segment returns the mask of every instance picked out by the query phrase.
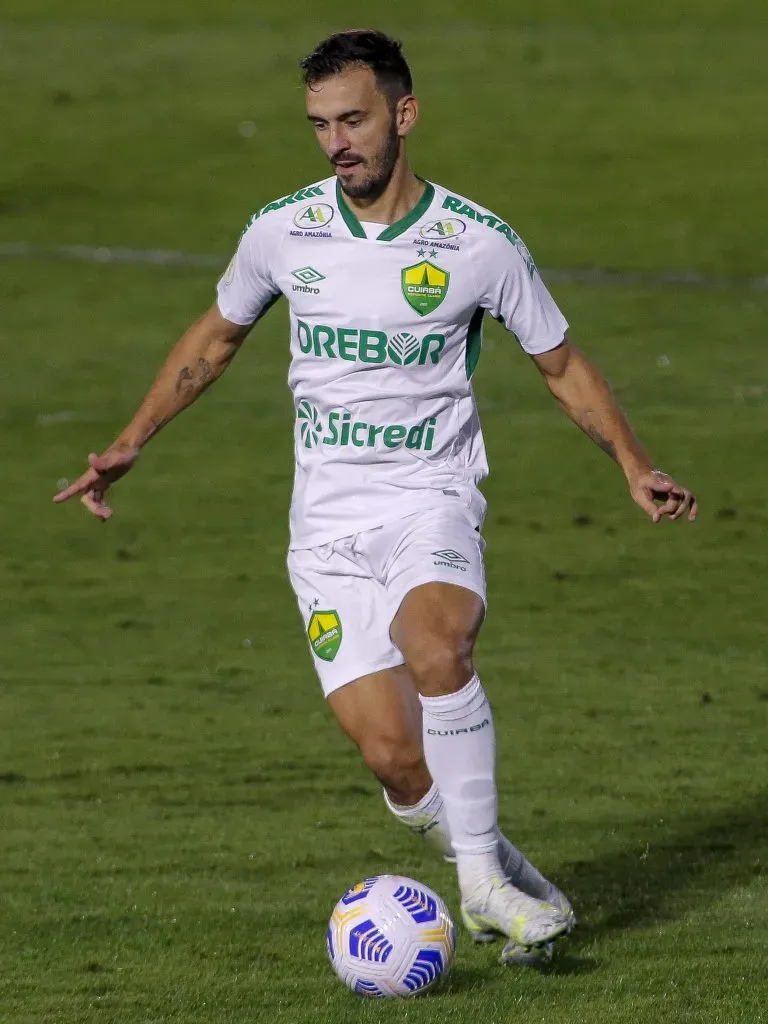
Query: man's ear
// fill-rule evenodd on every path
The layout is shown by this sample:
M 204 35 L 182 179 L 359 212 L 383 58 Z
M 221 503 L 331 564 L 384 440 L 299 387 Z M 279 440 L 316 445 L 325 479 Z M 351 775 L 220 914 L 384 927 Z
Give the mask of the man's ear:
M 419 104 L 417 99 L 412 95 L 408 95 L 398 100 L 395 117 L 397 132 L 400 137 L 405 137 L 412 131 L 418 119 L 419 113 Z

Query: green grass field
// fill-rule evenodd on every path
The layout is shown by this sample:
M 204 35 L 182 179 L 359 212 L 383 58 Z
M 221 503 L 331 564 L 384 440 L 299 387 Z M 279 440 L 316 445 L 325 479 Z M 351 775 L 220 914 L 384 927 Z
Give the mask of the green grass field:
M 454 970 L 442 991 L 411 1003 L 365 1004 L 335 982 L 323 950 L 327 915 L 343 890 L 363 875 L 390 870 L 423 878 L 457 907 L 453 875 L 386 815 L 378 790 L 324 707 L 283 567 L 292 464 L 285 311 L 279 305 L 258 328 L 224 380 L 142 455 L 142 464 L 115 493 L 116 519 L 102 527 L 75 507 L 53 508 L 49 496 L 124 425 L 175 337 L 211 300 L 215 271 L 78 264 L 39 259 L 1 263 L 0 469 L 5 487 L 0 517 L 0 1023 L 217 1024 L 408 1021 L 417 1024 L 759 1024 L 768 1020 L 768 742 L 768 624 L 764 594 L 768 560 L 768 364 L 765 353 L 768 294 L 750 290 L 558 285 L 553 289 L 583 346 L 603 368 L 658 462 L 696 487 L 703 507 L 698 524 L 652 527 L 630 503 L 617 470 L 562 418 L 513 340 L 492 324 L 476 381 L 492 468 L 487 526 L 490 608 L 477 659 L 497 714 L 502 821 L 511 837 L 574 898 L 581 924 L 547 974 L 498 968 L 494 952 L 460 941 Z M 735 277 L 765 274 L 765 153 L 768 140 L 768 78 L 763 5 L 725 0 L 508 4 L 448 1 L 437 8 L 390 3 L 378 24 L 404 37 L 426 110 L 413 155 L 419 171 L 503 212 L 529 242 L 543 267 L 692 270 Z M 303 118 L 294 62 L 321 34 L 375 17 L 342 0 L 310 12 L 305 5 L 159 0 L 117 6 L 89 0 L 0 0 L 0 243 L 155 247 L 227 253 L 253 209 L 326 173 Z

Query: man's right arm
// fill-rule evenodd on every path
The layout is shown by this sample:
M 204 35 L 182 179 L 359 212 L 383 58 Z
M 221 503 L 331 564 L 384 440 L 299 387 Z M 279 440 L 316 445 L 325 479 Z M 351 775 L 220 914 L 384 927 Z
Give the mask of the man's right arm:
M 229 365 L 251 328 L 279 297 L 281 291 L 273 279 L 268 253 L 276 247 L 267 245 L 265 221 L 255 216 L 241 237 L 236 253 L 217 286 L 217 302 L 183 336 L 170 354 L 134 417 L 109 448 L 101 455 L 91 453 L 88 457 L 89 468 L 78 480 L 58 493 L 53 500 L 58 504 L 78 495 L 86 509 L 104 521 L 111 517 L 112 511 L 103 499 L 109 487 L 133 467 L 143 445 L 201 394 Z
M 102 455 L 91 454 L 88 458 L 89 468 L 79 479 L 55 495 L 53 501 L 59 503 L 79 495 L 85 507 L 101 519 L 108 519 L 113 511 L 104 503 L 104 494 L 110 486 L 133 466 L 143 445 L 185 408 L 193 403 L 206 388 L 224 372 L 250 330 L 251 325 L 239 325 L 224 318 L 215 303 L 204 315 L 189 328 L 171 352 L 135 415 L 109 448 Z
M 115 446 L 140 448 L 179 413 L 194 402 L 205 389 L 222 374 L 234 357 L 251 328 L 226 321 L 215 304 L 188 329 L 171 352 L 136 414 L 115 442 Z

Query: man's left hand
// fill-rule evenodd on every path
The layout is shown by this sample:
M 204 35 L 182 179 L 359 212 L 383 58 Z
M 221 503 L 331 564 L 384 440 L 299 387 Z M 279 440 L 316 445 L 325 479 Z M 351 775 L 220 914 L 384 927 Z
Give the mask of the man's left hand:
M 657 470 L 643 472 L 630 481 L 630 492 L 632 497 L 654 523 L 660 522 L 663 517 L 667 516 L 673 521 L 679 519 L 687 512 L 688 522 L 694 522 L 697 516 L 697 501 L 691 491 L 679 484 L 667 474 Z

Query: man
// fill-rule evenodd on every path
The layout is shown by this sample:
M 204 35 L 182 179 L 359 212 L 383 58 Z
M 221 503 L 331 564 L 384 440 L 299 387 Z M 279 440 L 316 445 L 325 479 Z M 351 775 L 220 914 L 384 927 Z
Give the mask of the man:
M 498 831 L 493 717 L 471 658 L 486 606 L 481 527 L 486 505 L 478 486 L 488 469 L 470 380 L 479 356 L 482 318 L 487 311 L 513 332 L 570 418 L 621 466 L 632 497 L 654 522 L 697 515 L 692 494 L 656 468 L 635 438 L 600 374 L 567 340 L 565 320 L 541 281 L 527 248 L 508 224 L 490 211 L 412 173 L 405 144 L 420 112 L 400 45 L 377 31 L 350 31 L 331 36 L 303 61 L 307 116 L 335 174 L 261 208 L 252 219 L 218 288 L 217 303 L 179 340 L 132 421 L 102 455 L 90 455 L 88 471 L 53 500 L 77 496 L 101 520 L 111 516 L 105 493 L 134 465 L 142 446 L 224 372 L 255 323 L 282 294 L 289 300 L 292 359 L 288 378 L 296 410 L 296 462 L 288 568 L 324 692 L 337 718 L 383 786 L 388 809 L 456 862 L 464 922 L 477 942 L 506 936 L 502 960 L 525 963 L 550 953 L 552 941 L 570 930 L 574 919 L 568 900 Z

